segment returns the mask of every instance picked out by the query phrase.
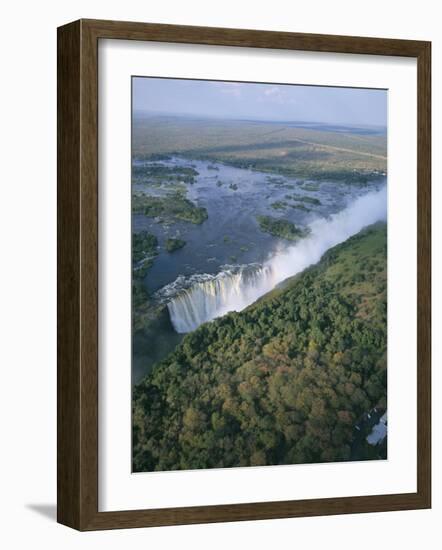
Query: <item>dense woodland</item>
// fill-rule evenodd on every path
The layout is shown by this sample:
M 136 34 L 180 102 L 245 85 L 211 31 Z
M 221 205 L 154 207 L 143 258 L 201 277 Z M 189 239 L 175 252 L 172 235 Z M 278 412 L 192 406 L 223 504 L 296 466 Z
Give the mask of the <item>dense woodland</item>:
M 387 326 L 386 291 L 386 225 L 377 224 L 328 251 L 319 263 L 293 278 L 242 312 L 228 314 L 189 333 L 169 356 L 158 364 L 147 377 L 133 388 L 133 471 L 145 471 L 350 460 L 355 432 L 354 426 L 367 411 L 376 406 L 381 410 L 386 407 L 386 348 Z

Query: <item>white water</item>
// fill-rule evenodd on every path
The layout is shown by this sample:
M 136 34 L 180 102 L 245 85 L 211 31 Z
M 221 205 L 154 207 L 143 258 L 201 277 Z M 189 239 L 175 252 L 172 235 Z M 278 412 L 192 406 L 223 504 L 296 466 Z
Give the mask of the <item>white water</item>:
M 186 333 L 194 330 L 201 324 L 221 316 L 230 311 L 240 311 L 274 288 L 279 283 L 319 261 L 322 255 L 330 248 L 346 240 L 366 226 L 387 218 L 387 197 L 386 186 L 379 191 L 370 193 L 355 200 L 344 210 L 326 219 L 318 219 L 310 225 L 311 231 L 310 235 L 297 243 L 276 254 L 262 266 L 247 266 L 233 270 L 228 270 L 215 276 L 206 275 L 200 280 L 176 295 L 168 304 L 171 321 L 176 331 L 180 333 Z

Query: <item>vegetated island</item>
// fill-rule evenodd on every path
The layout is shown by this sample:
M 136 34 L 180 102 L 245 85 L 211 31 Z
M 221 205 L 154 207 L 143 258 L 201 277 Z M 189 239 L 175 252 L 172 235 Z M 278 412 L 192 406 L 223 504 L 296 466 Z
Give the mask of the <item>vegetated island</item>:
M 313 183 L 309 182 L 301 185 L 301 188 L 304 190 L 308 191 L 312 191 L 314 192 L 319 190 L 320 189 L 320 185 L 317 183 Z
M 386 224 L 376 224 L 328 251 L 318 264 L 307 269 L 241 312 L 228 314 L 187 334 L 174 351 L 133 389 L 133 471 L 151 471 L 361 460 L 386 457 L 386 443 L 372 448 L 355 428 L 374 406 L 382 414 L 386 407 L 387 342 L 386 271 Z
M 195 183 L 195 179 L 198 173 L 194 168 L 185 166 L 176 166 L 171 167 L 158 163 L 152 164 L 133 164 L 132 169 L 132 183 L 135 184 L 147 183 L 154 186 L 169 185 L 179 183 L 189 184 L 193 185 Z
M 291 206 L 285 201 L 278 200 L 270 204 L 270 207 L 276 210 L 285 210 L 289 208 Z
M 197 206 L 179 192 L 174 192 L 163 196 L 158 196 L 148 195 L 144 193 L 133 195 L 132 204 L 132 209 L 134 213 L 141 213 L 149 217 L 163 217 L 172 220 L 180 220 L 189 222 L 195 224 L 201 224 L 209 217 L 206 208 Z
M 286 239 L 292 241 L 296 241 L 306 236 L 310 233 L 310 229 L 297 226 L 291 221 L 284 219 L 261 215 L 256 217 L 261 230 L 274 236 Z
M 147 231 L 140 231 L 142 232 L 132 234 L 132 256 L 133 262 L 138 262 L 148 257 L 152 257 L 156 255 L 158 246 L 158 240 L 156 236 L 152 234 Z
M 186 245 L 186 241 L 178 238 L 167 238 L 165 242 L 165 248 L 169 253 L 173 252 L 182 248 Z
M 319 206 L 320 204 L 321 206 L 321 202 L 318 198 L 314 197 L 311 197 L 306 195 L 302 196 L 294 194 L 291 198 L 293 200 L 310 204 Z

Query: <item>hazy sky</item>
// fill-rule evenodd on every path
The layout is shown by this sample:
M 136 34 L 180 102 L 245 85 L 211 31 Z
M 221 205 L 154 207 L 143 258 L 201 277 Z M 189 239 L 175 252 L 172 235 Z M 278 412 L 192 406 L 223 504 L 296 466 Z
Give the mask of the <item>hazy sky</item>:
M 387 91 L 377 90 L 308 86 L 238 83 L 215 81 L 187 80 L 133 77 L 133 109 L 160 113 L 181 114 L 228 118 L 248 118 L 268 120 L 303 121 L 349 124 L 374 125 L 387 126 Z

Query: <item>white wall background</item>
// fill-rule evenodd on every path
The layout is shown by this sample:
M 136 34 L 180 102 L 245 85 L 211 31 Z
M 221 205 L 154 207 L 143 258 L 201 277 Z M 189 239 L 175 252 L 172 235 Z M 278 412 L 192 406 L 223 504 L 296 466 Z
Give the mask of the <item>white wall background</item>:
M 442 88 L 442 43 L 438 0 L 355 2 L 351 0 L 315 0 L 299 3 L 292 0 L 273 0 L 266 4 L 251 0 L 238 1 L 164 0 L 155 3 L 130 0 L 79 0 L 75 2 L 29 1 L 9 2 L 2 10 L 1 54 L 0 121 L 2 159 L 0 165 L 0 255 L 2 268 L 0 272 L 0 360 L 2 379 L 0 386 L 1 449 L 0 458 L 0 543 L 6 548 L 96 548 L 99 543 L 109 550 L 116 548 L 211 548 L 267 548 L 272 545 L 305 548 L 368 548 L 440 548 L 442 511 L 441 471 L 442 457 L 441 400 L 441 290 L 437 280 L 441 278 L 441 221 L 438 215 L 441 206 L 442 142 L 441 106 Z M 56 327 L 56 27 L 81 17 L 245 28 L 433 40 L 433 163 L 434 307 L 433 337 L 434 453 L 434 510 L 317 518 L 283 520 L 92 533 L 79 533 L 55 524 Z

